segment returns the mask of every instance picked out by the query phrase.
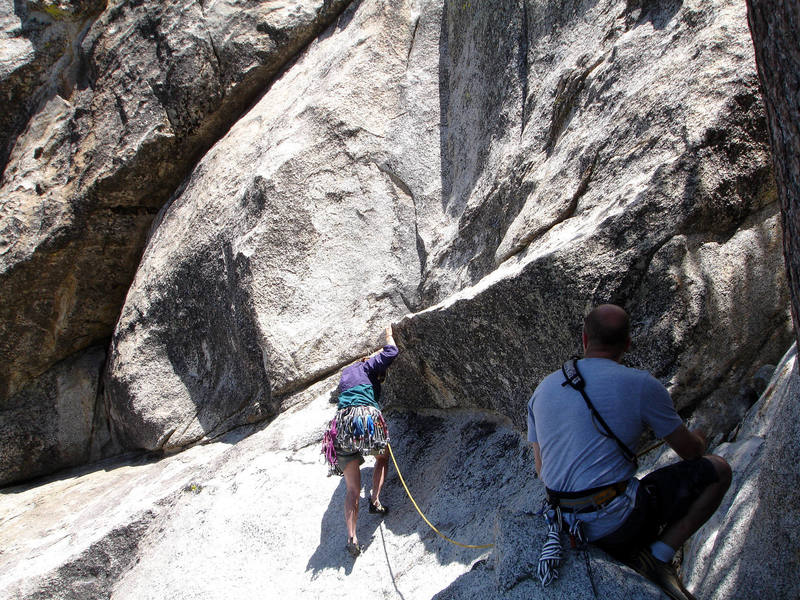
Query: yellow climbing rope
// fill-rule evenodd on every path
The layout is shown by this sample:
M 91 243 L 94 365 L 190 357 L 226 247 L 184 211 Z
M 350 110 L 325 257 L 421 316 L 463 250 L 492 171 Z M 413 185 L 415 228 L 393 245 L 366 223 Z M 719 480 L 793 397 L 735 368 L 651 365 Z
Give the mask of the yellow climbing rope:
M 390 444 L 387 443 L 387 447 L 400 480 L 409 498 L 419 514 L 432 530 L 445 540 L 460 547 L 478 549 L 490 548 L 494 546 L 494 544 L 475 545 L 461 543 L 450 538 L 441 533 L 426 517 L 422 512 L 412 496 L 403 478 L 398 466 Z

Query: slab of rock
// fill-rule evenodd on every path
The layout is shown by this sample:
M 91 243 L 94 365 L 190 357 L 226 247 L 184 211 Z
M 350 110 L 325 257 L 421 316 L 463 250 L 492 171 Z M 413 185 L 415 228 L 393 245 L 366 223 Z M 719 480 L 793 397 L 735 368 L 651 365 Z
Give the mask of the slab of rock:
M 113 338 L 106 386 L 116 432 L 128 447 L 175 448 L 222 433 L 231 426 L 276 415 L 283 397 L 323 377 L 377 346 L 385 324 L 416 306 L 425 256 L 419 232 L 418 195 L 438 203 L 438 171 L 433 168 L 437 151 L 438 87 L 436 64 L 440 13 L 437 3 L 426 3 L 421 14 L 413 2 L 384 3 L 364 2 L 351 9 L 270 87 L 269 91 L 204 158 L 159 219 L 129 293 Z
M 2 2 L 0 9 L 3 43 L 0 65 L 0 92 L 12 101 L 0 124 L 0 143 L 9 145 L 0 190 L 0 280 L 5 294 L 0 310 L 0 359 L 6 367 L 0 377 L 0 397 L 7 398 L 59 360 L 110 335 L 142 251 L 149 226 L 154 217 L 205 150 L 225 132 L 285 64 L 336 17 L 350 0 L 261 1 L 242 6 L 237 2 L 195 3 L 113 2 L 15 2 Z
M 277 597 L 323 597 L 354 589 L 372 597 L 400 594 L 407 598 L 430 598 L 487 555 L 487 551 L 460 548 L 441 539 L 421 521 L 391 467 L 382 499 L 392 510 L 384 520 L 367 512 L 365 497 L 372 481 L 369 461 L 362 469 L 362 505 L 357 534 L 367 550 L 355 562 L 345 550 L 344 483 L 340 477 L 327 478 L 319 450 L 323 428 L 336 410 L 327 400 L 335 379 L 318 385 L 270 425 L 243 439 L 240 432 L 156 462 L 140 459 L 101 463 L 97 471 L 74 471 L 36 486 L 6 488 L 0 498 L 0 596 L 24 599 L 106 598 L 254 598 L 266 588 Z M 535 479 L 517 476 L 529 470 L 532 458 L 520 436 L 494 417 L 473 413 L 453 414 L 397 414 L 389 417 L 393 450 L 405 480 L 419 505 L 443 533 L 466 543 L 492 543 L 498 498 L 509 511 L 525 511 L 542 498 Z
M 627 291 L 618 274 L 634 275 L 635 266 L 620 262 L 637 250 L 621 253 L 612 251 L 609 238 L 636 225 L 626 219 L 583 244 L 598 244 L 607 249 L 594 256 L 581 255 L 580 244 L 533 254 L 501 268 L 479 284 L 426 311 L 409 316 L 394 328 L 402 350 L 392 374 L 403 394 L 392 400 L 410 407 L 439 407 L 470 406 L 494 409 L 508 416 L 521 430 L 525 429 L 525 405 L 539 381 L 570 356 L 580 354 L 580 336 L 583 317 L 592 306 L 612 299 L 627 306 L 633 321 L 633 350 L 625 359 L 632 366 L 648 369 L 668 387 L 679 410 L 690 412 L 714 433 L 730 431 L 742 415 L 743 405 L 732 411 L 726 402 L 761 364 L 775 361 L 776 346 L 792 339 L 785 292 L 766 297 L 762 284 L 771 279 L 770 289 L 782 282 L 778 217 L 774 214 L 765 222 L 735 234 L 726 244 L 702 243 L 694 249 L 683 235 L 670 240 L 643 266 L 637 286 Z M 759 267 L 758 286 L 737 268 L 744 256 L 745 262 L 773 264 L 771 273 Z M 766 339 L 759 340 L 756 331 L 768 331 Z M 772 301 L 776 304 L 770 309 L 760 310 Z
M 137 457 L 110 459 L 81 470 L 65 471 L 60 476 L 32 485 L 5 488 L 0 498 L 3 552 L 0 556 L 0 590 L 4 597 L 45 599 L 108 598 L 113 582 L 135 562 L 138 543 L 176 497 L 191 492 L 191 484 L 214 458 L 226 449 L 224 444 L 190 450 L 170 460 L 155 462 L 147 457 Z
M 726 458 L 733 468 L 733 482 L 717 513 L 690 541 L 684 560 L 684 567 L 690 586 L 694 585 L 700 597 L 715 600 L 734 598 L 746 600 L 764 598 L 792 598 L 800 596 L 800 564 L 798 560 L 800 502 L 795 492 L 800 484 L 797 466 L 800 456 L 800 419 L 798 401 L 800 397 L 800 375 L 797 364 L 797 349 L 794 345 L 779 364 L 767 389 L 748 414 L 733 441 L 716 449 L 716 453 Z
M 362 4 L 351 8 L 336 28 L 310 47 L 199 165 L 161 219 L 144 256 L 115 335 L 107 381 L 115 421 L 126 444 L 148 448 L 177 447 L 214 435 L 232 424 L 273 415 L 281 397 L 356 358 L 383 322 L 441 299 L 442 303 L 409 319 L 398 328 L 405 355 L 395 373 L 409 393 L 396 401 L 413 406 L 478 406 L 501 411 L 523 429 L 524 404 L 538 380 L 578 348 L 580 321 L 587 308 L 601 301 L 623 302 L 633 315 L 635 347 L 631 363 L 650 369 L 670 387 L 680 410 L 696 410 L 714 431 L 728 431 L 740 416 L 726 412 L 724 400 L 764 362 L 774 362 L 790 339 L 790 317 L 780 252 L 780 226 L 750 41 L 742 7 L 720 2 L 713 12 L 688 3 L 641 7 L 605 1 L 562 14 L 556 6 L 503 3 L 487 8 L 427 3 Z
M 138 262 L 153 218 L 201 155 L 265 88 L 279 70 L 344 9 L 349 0 L 264 1 L 242 5 L 237 2 L 133 2 L 44 2 L 0 2 L 0 25 L 3 37 L 0 58 L 0 95 L 12 101 L 0 117 L 0 133 L 10 140 L 9 156 L 0 185 L 0 272 L 3 300 L 0 304 L 0 402 L 17 410 L 20 391 L 28 385 L 42 385 L 58 375 L 42 374 L 60 360 L 70 357 L 93 344 L 107 343 Z M 40 474 L 14 465 L 15 478 Z M 48 458 L 32 455 L 27 460 L 44 465 Z M 32 406 L 32 411 L 46 411 L 46 405 Z M 42 375 L 45 383 L 34 383 Z

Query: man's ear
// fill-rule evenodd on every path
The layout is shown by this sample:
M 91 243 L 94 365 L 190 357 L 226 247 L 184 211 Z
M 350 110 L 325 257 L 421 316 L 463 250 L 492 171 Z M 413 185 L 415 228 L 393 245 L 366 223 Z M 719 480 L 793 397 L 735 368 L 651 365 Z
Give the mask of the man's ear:
M 586 332 L 584 328 L 582 335 L 582 341 L 584 353 L 587 350 L 588 346 L 588 337 Z
M 628 352 L 630 349 L 632 342 L 631 338 L 629 335 L 626 340 L 624 351 L 624 352 Z

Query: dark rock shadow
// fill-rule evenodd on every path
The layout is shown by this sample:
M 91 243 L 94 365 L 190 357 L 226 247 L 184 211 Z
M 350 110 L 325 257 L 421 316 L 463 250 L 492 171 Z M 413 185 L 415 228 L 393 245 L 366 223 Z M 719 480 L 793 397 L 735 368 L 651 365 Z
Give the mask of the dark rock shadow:
M 163 458 L 162 454 L 158 452 L 130 452 L 100 461 L 62 470 L 55 473 L 42 476 L 11 484 L 5 487 L 0 488 L 0 495 L 13 495 L 54 482 L 80 478 L 86 475 L 99 471 L 110 472 L 120 468 L 142 466 L 157 462 Z
M 585 77 L 595 67 L 581 64 L 562 83 L 570 85 L 571 92 L 541 90 L 540 72 L 561 67 L 554 61 L 555 51 L 541 57 L 543 49 L 553 45 L 551 38 L 587 17 L 597 4 L 595 0 L 546 3 L 503 1 L 491 3 L 491 9 L 472 3 L 446 3 L 442 13 L 439 46 L 439 107 L 441 203 L 446 214 L 458 224 L 458 233 L 449 249 L 427 268 L 463 269 L 460 279 L 463 286 L 474 284 L 496 268 L 496 251 L 509 228 L 540 183 L 525 176 L 531 167 L 531 155 L 542 148 L 550 154 L 555 138 L 580 111 L 583 100 L 579 98 Z M 683 0 L 627 0 L 622 17 L 627 30 L 649 23 L 656 30 L 666 29 L 682 8 Z M 502 159 L 503 171 L 492 176 L 487 170 L 498 168 L 492 159 L 492 146 L 518 133 L 520 146 Z M 527 134 L 531 118 L 542 111 L 553 114 L 550 134 L 538 140 L 539 133 Z M 432 281 L 424 284 L 422 295 L 425 304 L 434 304 L 448 294 Z M 590 148 L 581 159 L 580 173 L 591 173 L 599 150 Z M 696 14 L 690 12 L 683 17 L 690 26 L 703 20 Z M 601 48 L 586 47 L 587 57 Z M 584 191 L 590 176 L 578 187 Z M 575 45 L 566 35 L 563 43 Z M 479 203 L 472 196 L 482 193 Z
M 683 5 L 683 0 L 626 0 L 625 17 L 627 27 L 637 27 L 646 23 L 652 24 L 653 28 L 657 30 L 664 29 L 681 8 Z
M 387 416 L 392 440 L 392 450 L 407 486 L 421 510 L 442 534 L 464 544 L 485 544 L 494 542 L 495 513 L 498 508 L 529 510 L 541 504 L 543 490 L 533 478 L 533 457 L 522 436 L 494 414 L 475 412 L 454 411 L 423 415 L 409 412 L 389 412 Z M 392 509 L 384 519 L 368 513 L 365 497 L 371 486 L 372 468 L 362 468 L 362 497 L 358 525 L 358 539 L 370 551 L 385 553 L 390 572 L 398 570 L 405 557 L 392 555 L 386 543 L 387 536 L 404 537 L 419 535 L 424 548 L 420 554 L 434 554 L 440 564 L 460 563 L 467 566 L 485 554 L 488 550 L 465 548 L 454 545 L 438 536 L 420 517 L 406 494 L 391 458 L 390 465 L 381 501 Z M 345 534 L 343 512 L 345 484 L 343 480 L 336 490 L 322 520 L 319 546 L 308 562 L 307 569 L 317 573 L 327 568 L 349 568 L 351 559 L 344 549 Z
M 505 232 L 521 209 L 530 190 L 519 190 L 521 176 L 507 181 L 500 176 L 480 205 L 469 204 L 477 183 L 484 175 L 493 142 L 519 126 L 508 118 L 509 105 L 524 105 L 527 95 L 528 27 L 526 4 L 510 0 L 491 3 L 491 9 L 464 3 L 446 3 L 442 11 L 439 44 L 440 168 L 442 209 L 451 219 L 459 222 L 459 233 L 450 250 L 440 259 L 440 264 L 428 267 L 456 266 L 467 262 L 471 282 L 475 282 L 494 268 L 494 254 Z M 438 286 L 434 283 L 423 291 L 423 300 L 429 304 L 441 300 Z M 472 261 L 463 261 L 463 255 L 473 256 Z
M 194 415 L 184 417 L 179 425 L 185 429 L 196 419 L 203 432 L 194 439 L 180 439 L 184 446 L 203 437 L 212 438 L 245 423 L 259 421 L 275 415 L 278 410 L 277 401 L 273 401 L 260 345 L 256 313 L 245 293 L 250 272 L 248 260 L 240 255 L 234 256 L 229 242 L 222 242 L 221 247 L 207 246 L 181 263 L 164 283 L 174 293 L 154 298 L 148 314 L 131 321 L 128 327 L 118 328 L 112 340 L 110 360 L 114 360 L 117 346 L 145 320 L 194 404 Z M 130 381 L 106 376 L 107 394 L 123 406 L 121 414 L 116 404 L 110 407 L 112 426 L 115 435 L 125 447 L 137 447 L 140 439 L 166 444 L 172 435 L 179 437 L 184 431 L 164 432 L 148 422 L 131 422 L 126 416 L 137 399 L 131 389 L 132 383 L 148 376 L 141 368 Z
M 325 569 L 343 569 L 348 576 L 352 571 L 356 558 L 352 557 L 346 550 L 346 530 L 344 520 L 344 504 L 346 488 L 343 476 L 333 495 L 321 522 L 320 543 L 308 563 L 306 569 L 311 571 L 315 574 Z M 375 533 L 381 522 L 381 518 L 368 512 L 368 496 L 372 481 L 373 467 L 361 467 L 361 484 L 362 489 L 359 502 L 359 514 L 357 526 L 357 534 L 360 545 L 371 546 L 375 537 Z

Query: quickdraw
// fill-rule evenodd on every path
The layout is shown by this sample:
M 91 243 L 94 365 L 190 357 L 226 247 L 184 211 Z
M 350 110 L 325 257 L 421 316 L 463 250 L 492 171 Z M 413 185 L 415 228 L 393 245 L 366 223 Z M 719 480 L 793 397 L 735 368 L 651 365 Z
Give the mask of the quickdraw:
M 346 408 L 339 410 L 331 421 L 328 430 L 324 433 L 321 451 L 328 465 L 328 476 L 335 475 L 343 475 L 338 465 L 338 453 L 351 453 L 358 452 L 365 454 L 383 450 L 390 441 L 388 427 L 380 411 L 373 407 L 364 405 Z

